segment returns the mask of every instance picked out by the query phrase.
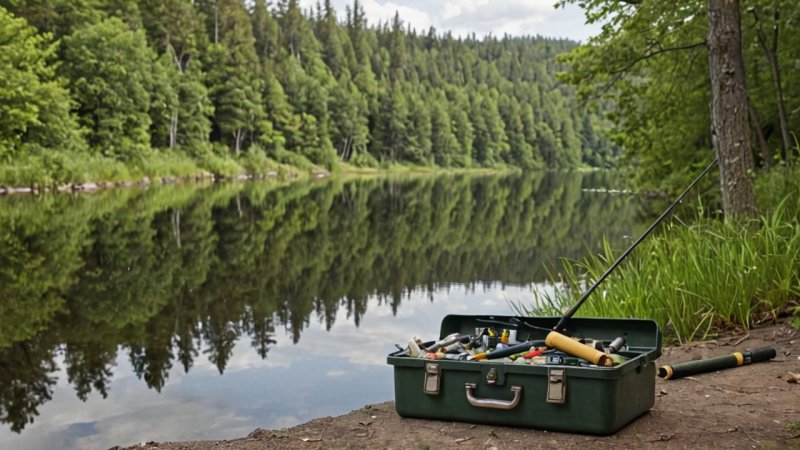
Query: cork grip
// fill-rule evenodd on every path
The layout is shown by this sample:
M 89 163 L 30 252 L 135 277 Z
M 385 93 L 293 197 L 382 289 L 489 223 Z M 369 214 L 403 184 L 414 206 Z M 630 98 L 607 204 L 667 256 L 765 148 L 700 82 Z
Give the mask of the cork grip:
M 601 366 L 613 366 L 612 360 L 604 353 L 552 330 L 547 336 L 544 343 L 549 347 L 555 348 L 563 352 L 589 361 L 593 364 Z

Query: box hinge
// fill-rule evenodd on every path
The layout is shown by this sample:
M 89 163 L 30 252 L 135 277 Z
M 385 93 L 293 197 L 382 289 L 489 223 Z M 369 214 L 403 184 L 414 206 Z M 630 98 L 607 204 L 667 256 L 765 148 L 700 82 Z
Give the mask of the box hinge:
M 425 366 L 424 393 L 431 395 L 438 395 L 440 390 L 441 369 L 439 363 L 427 363 Z
M 566 386 L 566 374 L 565 369 L 553 368 L 548 369 L 548 376 L 547 401 L 548 403 L 565 404 Z

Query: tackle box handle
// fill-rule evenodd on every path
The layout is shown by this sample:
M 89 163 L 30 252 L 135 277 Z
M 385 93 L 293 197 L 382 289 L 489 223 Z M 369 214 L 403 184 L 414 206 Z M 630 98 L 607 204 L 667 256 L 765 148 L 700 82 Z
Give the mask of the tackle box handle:
M 509 401 L 493 399 L 479 399 L 475 397 L 473 391 L 476 387 L 476 383 L 465 383 L 466 391 L 466 396 L 469 404 L 476 407 L 485 408 L 508 410 L 515 408 L 519 403 L 521 399 L 522 386 L 513 386 L 509 389 L 514 393 L 514 398 Z

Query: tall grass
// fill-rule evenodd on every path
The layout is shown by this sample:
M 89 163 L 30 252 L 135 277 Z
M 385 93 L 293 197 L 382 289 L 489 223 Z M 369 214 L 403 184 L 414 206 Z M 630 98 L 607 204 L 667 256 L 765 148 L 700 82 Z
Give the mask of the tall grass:
M 579 315 L 591 317 L 627 317 L 654 318 L 665 331 L 668 340 L 683 342 L 706 339 L 720 327 L 736 327 L 749 328 L 753 313 L 774 311 L 796 301 L 800 294 L 800 226 L 797 219 L 800 206 L 796 193 L 779 202 L 773 201 L 776 196 L 786 192 L 771 185 L 766 196 L 762 196 L 764 214 L 756 225 L 698 217 L 691 225 L 673 221 L 642 243 L 592 295 L 579 311 Z M 524 313 L 559 315 L 576 301 L 586 287 L 604 272 L 619 254 L 606 243 L 602 252 L 580 261 L 564 261 L 561 272 L 550 276 L 555 288 L 551 293 L 535 293 L 537 307 L 533 309 L 518 305 L 518 309 Z M 787 191 L 797 189 L 796 174 L 788 172 L 771 176 L 780 179 Z

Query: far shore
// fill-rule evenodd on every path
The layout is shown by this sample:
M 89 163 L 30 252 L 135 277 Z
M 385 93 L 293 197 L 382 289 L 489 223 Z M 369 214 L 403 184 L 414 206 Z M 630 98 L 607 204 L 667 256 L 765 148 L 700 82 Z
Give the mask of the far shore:
M 386 168 L 362 168 L 346 165 L 336 170 L 328 171 L 320 168 L 309 171 L 293 170 L 269 171 L 257 174 L 247 173 L 232 175 L 220 175 L 204 171 L 188 176 L 159 176 L 151 177 L 145 176 L 137 179 L 120 181 L 88 181 L 62 184 L 51 186 L 39 183 L 33 183 L 29 186 L 3 186 L 0 182 L 0 195 L 29 194 L 35 195 L 46 192 L 79 193 L 85 193 L 116 188 L 145 187 L 153 185 L 169 185 L 183 183 L 196 183 L 238 181 L 267 180 L 290 181 L 317 180 L 335 177 L 348 179 L 352 178 L 375 177 L 410 176 L 423 176 L 449 174 L 492 174 L 518 172 L 518 169 L 472 168 L 451 169 L 447 168 L 418 167 L 397 165 Z

